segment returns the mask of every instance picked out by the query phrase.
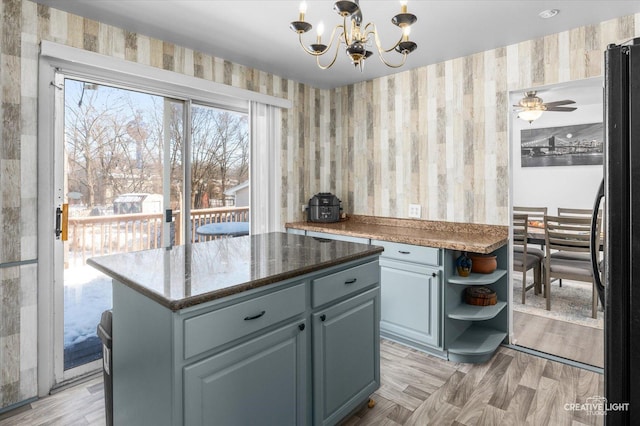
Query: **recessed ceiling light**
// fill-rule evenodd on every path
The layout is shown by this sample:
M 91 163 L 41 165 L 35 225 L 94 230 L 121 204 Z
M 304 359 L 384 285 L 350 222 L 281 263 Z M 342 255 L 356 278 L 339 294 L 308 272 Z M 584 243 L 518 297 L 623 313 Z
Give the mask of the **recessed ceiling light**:
M 545 19 L 547 19 L 555 17 L 559 12 L 559 10 L 557 9 L 546 9 L 548 10 L 543 10 L 543 11 L 539 13 L 539 17 Z

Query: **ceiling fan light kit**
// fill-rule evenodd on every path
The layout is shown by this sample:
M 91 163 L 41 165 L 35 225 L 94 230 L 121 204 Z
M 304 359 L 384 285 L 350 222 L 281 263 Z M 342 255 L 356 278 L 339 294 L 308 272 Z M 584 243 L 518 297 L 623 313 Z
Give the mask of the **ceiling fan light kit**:
M 530 123 L 540 118 L 545 111 L 568 112 L 576 110 L 576 107 L 567 107 L 563 105 L 575 104 L 575 101 L 571 100 L 566 100 L 550 102 L 546 103 L 538 96 L 536 91 L 527 91 L 524 98 L 521 99 L 517 105 L 514 105 L 515 109 L 518 113 L 517 117 Z
M 305 21 L 307 6 L 305 1 L 301 2 L 298 20 L 290 23 L 290 28 L 298 34 L 300 45 L 306 53 L 316 57 L 316 62 L 319 68 L 328 69 L 334 64 L 337 58 L 340 44 L 344 44 L 346 52 L 354 66 L 362 71 L 366 59 L 373 55 L 373 51 L 367 49 L 374 45 L 382 62 L 387 66 L 397 69 L 405 64 L 407 56 L 417 48 L 417 44 L 409 39 L 411 26 L 417 21 L 417 17 L 407 11 L 407 1 L 401 1 L 401 12 L 391 18 L 391 22 L 402 30 L 400 38 L 394 45 L 387 49 L 382 47 L 375 24 L 371 23 L 362 24 L 362 11 L 359 4 L 359 0 L 344 0 L 335 2 L 333 8 L 343 19 L 343 23 L 335 26 L 327 44 L 322 43 L 322 37 L 324 26 L 320 23 L 317 29 L 316 43 L 312 43 L 308 47 L 303 43 L 302 36 L 313 28 L 311 24 Z M 400 63 L 389 63 L 383 55 L 393 51 L 400 53 L 402 57 Z M 320 61 L 320 57 L 331 51 L 335 41 L 336 45 L 332 58 L 328 63 L 323 65 Z
M 524 110 L 519 113 L 517 117 L 521 119 L 529 122 L 530 124 L 534 121 L 541 117 L 544 111 L 544 110 L 540 109 L 536 110 L 534 109 L 530 109 L 528 110 Z

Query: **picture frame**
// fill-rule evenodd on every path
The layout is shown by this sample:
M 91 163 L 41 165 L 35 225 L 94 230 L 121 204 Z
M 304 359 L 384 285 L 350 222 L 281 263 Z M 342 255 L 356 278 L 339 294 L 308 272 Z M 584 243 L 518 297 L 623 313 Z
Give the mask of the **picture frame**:
M 573 166 L 582 165 L 602 165 L 604 156 L 604 131 L 602 122 L 593 123 L 521 130 L 521 138 L 520 142 L 521 152 L 521 167 Z

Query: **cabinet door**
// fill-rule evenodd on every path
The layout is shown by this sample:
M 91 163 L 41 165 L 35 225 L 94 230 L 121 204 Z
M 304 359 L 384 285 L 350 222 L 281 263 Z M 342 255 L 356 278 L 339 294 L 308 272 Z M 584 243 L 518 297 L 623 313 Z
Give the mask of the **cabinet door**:
M 308 328 L 305 321 L 300 321 L 273 331 L 189 366 L 184 369 L 184 413 L 186 425 L 275 425 L 307 425 L 307 400 L 308 392 L 306 374 L 306 353 Z
M 360 404 L 367 401 L 370 396 L 380 385 L 379 358 L 379 287 L 317 312 L 312 316 L 313 328 L 313 385 L 314 425 L 335 424 Z
M 438 269 L 424 268 L 412 268 L 408 265 L 402 265 L 402 269 L 389 265 L 396 265 L 392 262 L 381 262 L 381 331 L 419 343 L 435 347 L 440 347 L 440 277 Z

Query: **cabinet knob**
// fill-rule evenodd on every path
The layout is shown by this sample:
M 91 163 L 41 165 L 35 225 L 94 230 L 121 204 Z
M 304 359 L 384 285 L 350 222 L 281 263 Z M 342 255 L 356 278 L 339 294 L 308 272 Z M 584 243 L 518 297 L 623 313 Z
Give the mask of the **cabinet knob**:
M 303 331 L 305 328 L 305 324 L 299 324 L 298 327 L 300 331 Z
M 435 277 L 433 278 L 437 277 L 437 273 L 433 272 L 432 275 L 432 277 Z
M 320 316 L 320 319 L 323 323 L 326 319 L 326 316 L 327 315 L 323 314 Z

